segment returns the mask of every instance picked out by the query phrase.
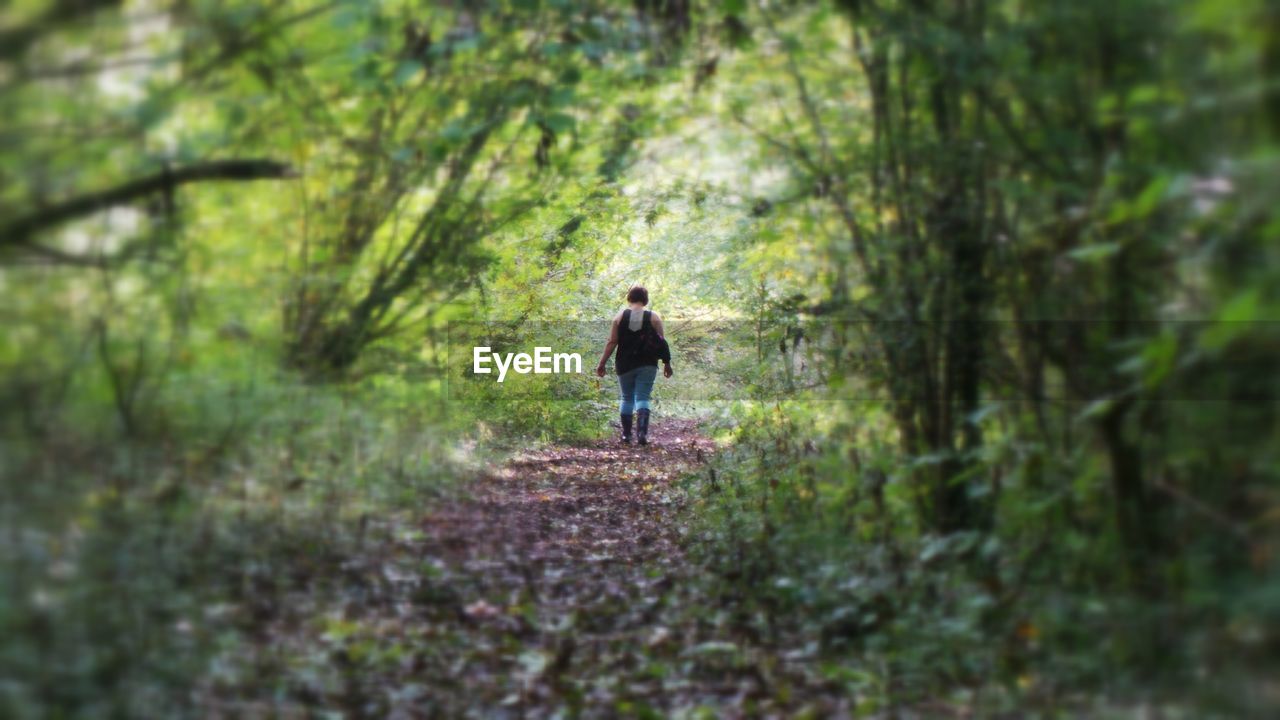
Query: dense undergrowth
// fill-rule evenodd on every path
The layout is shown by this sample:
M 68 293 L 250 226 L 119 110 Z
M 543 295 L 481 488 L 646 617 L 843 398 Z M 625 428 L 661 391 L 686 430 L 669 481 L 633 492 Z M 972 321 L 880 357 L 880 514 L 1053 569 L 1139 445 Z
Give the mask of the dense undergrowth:
M 1225 565 L 1217 554 L 1242 552 L 1241 544 L 1201 516 L 1178 554 L 1157 560 L 1164 590 L 1161 596 L 1139 593 L 1119 573 L 1104 571 L 1120 553 L 1103 494 L 1069 478 L 1087 476 L 1087 456 L 1059 458 L 1051 468 L 1030 468 L 1043 457 L 992 462 L 1003 481 L 981 497 L 993 506 L 992 528 L 944 534 L 919 526 L 918 498 L 907 480 L 920 465 L 905 462 L 889 438 L 882 409 L 871 403 L 842 405 L 799 402 L 743 403 L 718 423 L 730 444 L 691 484 L 696 529 L 691 549 L 708 570 L 709 590 L 739 598 L 739 610 L 764 632 L 808 644 L 804 648 L 824 659 L 831 680 L 863 699 L 868 713 L 896 707 L 926 709 L 944 699 L 983 715 L 1021 711 L 1111 716 L 1152 709 L 1188 717 L 1254 716 L 1273 704 L 1265 671 L 1274 658 L 1266 628 L 1274 625 L 1277 587 L 1266 557 Z M 1063 478 L 1060 493 L 1031 500 L 1028 474 L 1033 471 Z
M 96 382 L 92 375 L 78 375 L 59 414 L 48 414 L 38 429 L 9 425 L 3 447 L 4 501 L 3 587 L 0 706 L 7 717 L 127 715 L 170 715 L 191 706 L 190 688 L 210 671 L 209 658 L 242 642 L 275 613 L 287 589 L 340 586 L 343 559 L 387 529 L 390 519 L 447 495 L 493 450 L 458 442 L 457 420 L 445 416 L 433 390 L 409 387 L 387 376 L 339 389 L 306 384 L 270 367 L 233 365 L 219 358 L 168 375 L 138 398 L 136 426 L 126 432 L 118 420 L 91 427 L 74 419 L 81 416 L 113 417 L 82 384 Z

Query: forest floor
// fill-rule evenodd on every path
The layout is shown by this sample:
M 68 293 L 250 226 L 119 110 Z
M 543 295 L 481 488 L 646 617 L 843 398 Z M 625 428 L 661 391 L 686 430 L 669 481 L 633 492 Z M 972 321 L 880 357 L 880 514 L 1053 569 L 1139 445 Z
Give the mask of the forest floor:
M 345 561 L 334 602 L 316 603 L 314 590 L 287 600 L 260 637 L 255 681 L 272 686 L 267 707 L 260 703 L 267 688 L 260 684 L 254 700 L 221 706 L 231 712 L 341 710 L 352 716 L 415 717 L 671 716 L 724 717 L 764 714 L 850 715 L 852 700 L 816 668 L 815 648 L 798 637 L 764 636 L 730 591 L 722 591 L 687 558 L 686 495 L 678 483 L 717 449 L 692 420 L 655 420 L 649 447 L 625 446 L 611 439 L 580 446 L 555 446 L 518 457 L 497 471 L 474 481 L 463 498 L 434 506 L 410 528 L 401 528 Z

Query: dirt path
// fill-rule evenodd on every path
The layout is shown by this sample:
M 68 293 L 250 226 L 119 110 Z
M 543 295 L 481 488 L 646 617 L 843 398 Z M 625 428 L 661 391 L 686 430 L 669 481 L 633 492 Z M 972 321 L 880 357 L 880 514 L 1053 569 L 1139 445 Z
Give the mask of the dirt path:
M 643 448 L 604 441 L 581 447 L 555 447 L 517 459 L 469 487 L 468 498 L 439 506 L 408 528 L 401 527 L 346 562 L 325 603 L 317 604 L 314 586 L 298 593 L 263 636 L 261 677 L 288 677 L 271 702 L 223 706 L 234 714 L 307 715 L 320 708 L 341 710 L 350 717 L 656 717 L 674 714 L 712 717 L 787 714 L 830 691 L 813 673 L 804 651 L 783 652 L 779 637 L 765 638 L 736 601 L 697 577 L 698 568 L 685 559 L 681 509 L 685 495 L 674 483 L 701 463 L 715 448 L 690 420 L 667 420 L 654 423 L 651 446 Z M 843 713 L 840 700 L 808 706 L 823 716 Z
M 676 517 L 681 495 L 671 484 L 698 464 L 714 447 L 690 421 L 670 420 L 654 426 L 651 446 L 641 448 L 605 441 L 582 447 L 559 447 L 521 458 L 475 488 L 474 499 L 436 512 L 426 521 L 422 551 L 442 561 L 444 571 L 461 575 L 469 593 L 457 616 L 478 653 L 468 659 L 458 699 L 489 712 L 508 706 L 513 714 L 571 706 L 605 708 L 658 693 L 657 678 L 642 679 L 644 652 L 672 640 L 671 631 L 654 623 L 685 571 Z M 502 652 L 517 643 L 520 652 Z M 481 647 L 495 648 L 496 654 L 486 654 Z

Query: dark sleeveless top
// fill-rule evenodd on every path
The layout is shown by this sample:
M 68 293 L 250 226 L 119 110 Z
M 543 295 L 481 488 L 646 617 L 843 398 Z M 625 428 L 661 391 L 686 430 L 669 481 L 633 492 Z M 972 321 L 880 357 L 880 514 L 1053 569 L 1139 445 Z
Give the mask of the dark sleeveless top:
M 641 348 L 642 336 L 645 332 L 653 332 L 651 325 L 651 311 L 645 310 L 640 328 L 634 331 L 630 329 L 630 317 L 631 309 L 627 309 L 622 313 L 618 323 L 618 346 L 615 366 L 617 374 L 621 375 L 639 367 L 650 366 L 656 367 L 658 363 L 658 357 L 647 357 Z

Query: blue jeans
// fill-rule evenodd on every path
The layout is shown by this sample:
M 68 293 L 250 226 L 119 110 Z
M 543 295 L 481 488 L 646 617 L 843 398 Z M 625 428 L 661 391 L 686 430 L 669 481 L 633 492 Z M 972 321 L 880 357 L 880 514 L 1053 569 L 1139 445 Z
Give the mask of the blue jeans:
M 621 400 L 620 413 L 624 415 L 630 415 L 635 410 L 648 410 L 650 406 L 650 398 L 656 378 L 658 368 L 654 366 L 640 366 L 618 376 Z

